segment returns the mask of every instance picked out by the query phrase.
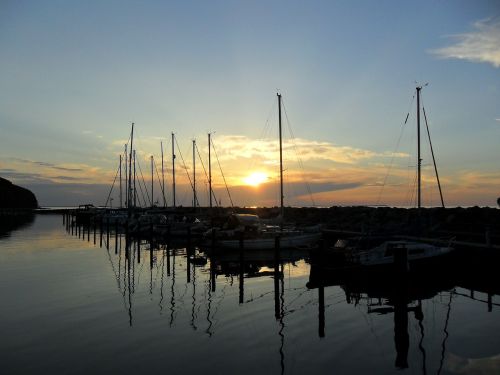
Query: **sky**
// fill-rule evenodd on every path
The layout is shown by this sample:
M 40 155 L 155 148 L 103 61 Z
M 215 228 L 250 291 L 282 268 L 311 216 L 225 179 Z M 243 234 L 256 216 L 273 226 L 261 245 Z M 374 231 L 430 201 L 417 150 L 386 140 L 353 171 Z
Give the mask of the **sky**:
M 145 205 L 151 202 L 151 179 L 150 156 L 154 157 L 153 203 L 164 204 L 160 181 L 164 181 L 166 205 L 173 205 L 171 132 L 175 134 L 176 205 L 192 205 L 193 156 L 192 141 L 196 140 L 195 173 L 199 205 L 208 205 L 208 132 L 213 140 L 211 164 L 213 186 L 217 202 L 224 206 L 279 206 L 278 91 L 283 97 L 282 115 L 285 205 L 304 206 L 365 205 L 414 206 L 417 156 L 416 87 L 421 85 L 422 197 L 423 206 L 441 205 L 423 114 L 424 108 L 446 206 L 496 206 L 500 191 L 500 2 L 496 1 L 157 1 L 18 1 L 0 0 L 0 176 L 34 191 L 41 206 L 66 206 L 87 203 L 120 205 L 118 163 L 134 122 L 134 148 L 137 154 L 138 200 Z M 161 143 L 164 149 L 164 180 L 161 171 Z

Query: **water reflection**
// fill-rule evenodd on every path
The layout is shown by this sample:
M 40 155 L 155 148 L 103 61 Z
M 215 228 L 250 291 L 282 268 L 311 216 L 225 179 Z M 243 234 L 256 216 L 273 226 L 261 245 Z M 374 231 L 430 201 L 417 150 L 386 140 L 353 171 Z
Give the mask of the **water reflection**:
M 487 255 L 471 260 L 464 254 L 453 260 L 446 272 L 383 274 L 356 272 L 336 268 L 334 264 L 311 257 L 308 251 L 287 250 L 275 251 L 244 251 L 224 252 L 218 249 L 201 249 L 189 241 L 174 243 L 135 238 L 112 228 L 103 232 L 89 226 L 85 228 L 67 228 L 68 232 L 90 243 L 92 230 L 95 244 L 104 248 L 121 297 L 130 328 L 143 321 L 145 298 L 139 291 L 147 290 L 148 299 L 153 305 L 169 329 L 179 329 L 182 322 L 191 331 L 212 340 L 225 335 L 233 329 L 242 337 L 256 332 L 245 332 L 245 325 L 252 313 L 259 321 L 259 327 L 265 327 L 274 337 L 273 345 L 265 345 L 270 353 L 267 357 L 276 363 L 276 373 L 297 372 L 297 354 L 292 355 L 297 339 L 310 335 L 296 321 L 311 321 L 314 325 L 312 331 L 319 341 L 308 344 L 319 350 L 318 357 L 331 351 L 333 355 L 342 351 L 343 344 L 339 327 L 331 330 L 328 323 L 342 314 L 344 322 L 353 319 L 351 309 L 362 310 L 375 323 L 390 327 L 390 340 L 381 345 L 391 350 L 391 358 L 379 357 L 376 372 L 390 372 L 386 366 L 396 370 L 410 369 L 419 373 L 457 373 L 472 368 L 496 368 L 498 359 L 494 354 L 484 361 L 467 359 L 451 352 L 448 345 L 458 327 L 452 324 L 457 302 L 459 311 L 464 300 L 484 307 L 484 312 L 495 312 L 500 288 L 495 271 L 498 260 L 496 255 Z M 290 277 L 299 279 L 302 284 L 287 288 Z M 326 369 L 320 360 L 310 368 L 320 372 Z M 356 327 L 351 334 L 360 336 L 369 334 Z M 498 353 L 500 348 L 489 347 L 488 350 Z M 334 304 L 331 299 L 333 295 L 340 298 Z M 315 359 L 313 353 L 307 353 L 309 360 Z M 287 269 L 297 272 L 287 276 Z M 294 269 L 297 263 L 302 266 Z
M 319 322 L 318 329 L 320 337 L 325 337 L 325 288 L 338 286 L 344 291 L 346 303 L 358 306 L 364 304 L 367 314 L 393 315 L 395 359 L 394 366 L 398 369 L 405 369 L 409 367 L 408 356 L 410 344 L 409 326 L 416 322 L 419 328 L 420 337 L 418 343 L 418 348 L 421 354 L 421 374 L 427 374 L 428 370 L 426 349 L 424 345 L 425 335 L 423 301 L 430 301 L 438 297 L 444 301 L 446 311 L 443 326 L 438 368 L 431 371 L 440 374 L 444 368 L 449 372 L 458 367 L 458 357 L 453 355 L 447 360 L 447 352 L 446 344 L 450 335 L 449 324 L 452 311 L 453 300 L 459 296 L 485 304 L 488 312 L 492 312 L 492 307 L 500 305 L 493 302 L 493 297 L 499 295 L 500 287 L 500 280 L 495 277 L 495 264 L 498 264 L 498 254 L 488 253 L 475 258 L 472 263 L 469 254 L 465 250 L 448 264 L 449 269 L 422 272 L 378 273 L 373 270 L 348 270 L 340 268 L 323 260 L 312 264 L 308 288 L 318 289 Z M 477 292 L 487 295 L 486 300 L 474 297 Z M 462 361 L 466 370 L 470 361 Z M 494 356 L 491 360 L 495 362 L 499 356 Z M 468 290 L 467 294 L 458 290 Z M 495 363 L 493 367 L 498 368 L 499 364 Z M 490 367 L 492 363 L 484 361 Z
M 9 237 L 12 231 L 20 230 L 25 229 L 32 225 L 34 221 L 35 215 L 30 211 L 11 212 L 7 211 L 6 212 L 0 211 L 0 238 Z

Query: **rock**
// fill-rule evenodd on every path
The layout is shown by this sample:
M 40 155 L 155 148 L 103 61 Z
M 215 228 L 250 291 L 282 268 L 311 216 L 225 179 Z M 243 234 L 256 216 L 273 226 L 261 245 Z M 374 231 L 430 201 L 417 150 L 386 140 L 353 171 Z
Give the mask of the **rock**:
M 38 208 L 38 204 L 37 200 L 35 196 L 31 191 L 27 189 L 13 184 L 9 181 L 5 179 L 0 177 L 0 208 L 28 208 L 33 209 Z

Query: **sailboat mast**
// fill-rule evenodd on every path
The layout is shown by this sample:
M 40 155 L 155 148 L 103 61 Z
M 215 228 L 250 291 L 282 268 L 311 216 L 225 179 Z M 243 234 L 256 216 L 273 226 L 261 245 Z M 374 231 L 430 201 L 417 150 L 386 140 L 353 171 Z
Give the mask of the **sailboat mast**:
M 161 141 L 161 156 L 162 182 L 162 189 L 163 203 L 163 207 L 166 207 L 165 191 L 165 187 L 164 170 L 164 160 L 163 145 Z
M 176 194 L 175 175 L 175 157 L 176 159 L 175 152 L 175 136 L 173 132 L 171 133 L 172 139 L 172 167 L 173 185 L 172 184 L 173 192 L 173 206 L 175 209 L 176 205 Z
M 431 140 L 429 128 L 426 115 L 425 107 L 423 106 L 422 106 L 427 133 L 429 141 L 429 144 L 433 161 L 435 173 L 439 191 L 441 203 L 442 208 L 446 208 L 445 207 L 442 191 L 436 162 L 433 150 L 432 142 Z
M 129 168 L 128 189 L 128 217 L 131 217 L 132 211 L 131 212 L 132 206 L 131 208 L 132 193 L 131 195 L 132 187 L 132 167 L 133 139 L 134 123 L 132 123 L 131 134 L 130 148 L 129 163 Z M 134 165 L 135 167 L 135 162 Z
M 129 176 L 128 173 L 128 157 L 127 144 L 125 144 L 124 147 L 124 151 L 125 158 L 124 162 L 125 166 L 125 186 L 126 190 L 125 199 L 125 207 L 128 207 L 128 200 L 129 196 L 128 191 L 128 180 Z
M 209 207 L 212 208 L 212 184 L 211 165 L 211 133 L 208 133 L 208 157 L 209 155 L 208 163 L 209 175 L 208 179 L 209 185 Z
M 133 150 L 133 192 L 133 207 L 136 207 L 137 205 L 137 199 L 136 180 L 137 177 L 136 172 L 136 150 Z
M 122 156 L 120 153 L 119 158 L 119 171 L 120 187 L 120 191 L 119 196 L 120 204 L 119 208 L 122 208 Z
M 197 202 L 196 185 L 196 159 L 195 155 L 196 141 L 194 138 L 192 142 L 193 146 L 193 151 L 192 149 L 193 157 L 193 206 L 196 211 Z
M 154 201 L 153 196 L 154 190 L 154 159 L 152 154 L 150 158 L 151 160 L 151 207 L 153 207 L 153 203 Z
M 417 197 L 417 208 L 420 209 L 421 207 L 421 164 L 422 160 L 421 158 L 420 135 L 420 92 L 422 88 L 421 86 L 416 87 L 417 93 L 417 178 L 418 184 Z
M 280 208 L 281 220 L 281 224 L 283 223 L 284 215 L 284 207 L 283 178 L 283 171 L 282 148 L 282 127 L 281 104 L 281 94 L 277 93 L 278 101 L 278 109 L 279 131 L 279 142 L 280 164 Z

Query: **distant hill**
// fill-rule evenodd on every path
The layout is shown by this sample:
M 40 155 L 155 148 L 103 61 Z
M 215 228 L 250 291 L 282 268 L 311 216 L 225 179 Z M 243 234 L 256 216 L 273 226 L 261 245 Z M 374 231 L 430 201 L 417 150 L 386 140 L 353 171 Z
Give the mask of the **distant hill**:
M 35 196 L 31 191 L 27 189 L 13 184 L 9 181 L 5 179 L 0 177 L 0 208 L 38 208 L 38 204 L 37 200 Z

